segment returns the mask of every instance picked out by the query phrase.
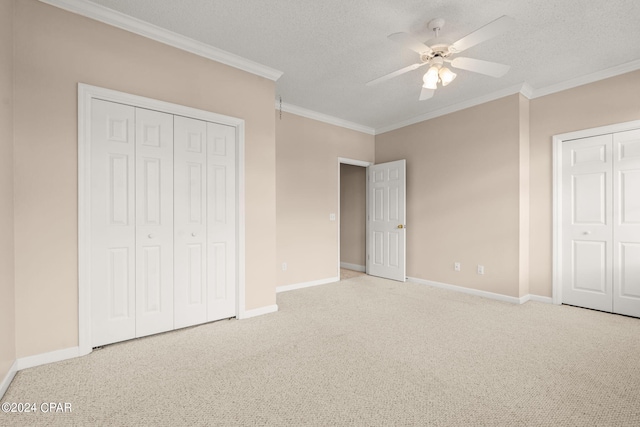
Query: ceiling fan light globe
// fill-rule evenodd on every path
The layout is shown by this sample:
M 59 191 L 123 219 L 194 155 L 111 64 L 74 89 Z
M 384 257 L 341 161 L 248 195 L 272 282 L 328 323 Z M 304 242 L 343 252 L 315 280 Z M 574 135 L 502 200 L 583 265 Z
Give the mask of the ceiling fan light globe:
M 437 78 L 438 72 L 438 68 L 435 66 L 431 66 L 428 70 L 423 77 L 423 80 L 425 80 L 429 78 L 433 78 L 435 75 Z
M 438 73 L 441 80 L 443 86 L 446 86 L 454 80 L 457 76 L 457 74 L 452 72 L 451 70 L 445 67 L 444 67 L 440 69 L 439 73 Z
M 437 83 L 439 79 L 438 72 L 438 68 L 434 66 L 433 66 L 424 74 L 423 79 L 424 85 L 423 87 L 430 89 L 436 89 L 437 87 Z

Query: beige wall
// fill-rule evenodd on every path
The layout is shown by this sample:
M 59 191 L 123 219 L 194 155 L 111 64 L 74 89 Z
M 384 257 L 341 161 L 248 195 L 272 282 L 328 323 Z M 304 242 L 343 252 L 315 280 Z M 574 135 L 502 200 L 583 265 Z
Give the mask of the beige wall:
M 407 276 L 512 296 L 519 296 L 520 158 L 520 95 L 514 95 L 376 136 L 376 163 L 407 159 Z M 485 275 L 478 275 L 475 270 L 478 263 L 485 266 Z M 462 262 L 462 272 L 454 272 L 453 262 Z
M 1 1 L 0 6 L 0 382 L 4 379 L 15 359 L 14 265 L 14 226 L 13 203 L 13 57 L 13 1 Z
M 275 118 L 277 149 L 276 172 L 277 192 L 277 286 L 289 285 L 330 278 L 338 276 L 338 221 L 329 221 L 330 213 L 338 215 L 339 191 L 339 168 L 338 157 L 372 162 L 374 158 L 374 140 L 373 136 L 287 113 L 282 113 L 282 119 L 277 113 Z M 287 262 L 287 271 L 282 271 L 281 264 Z
M 530 135 L 531 217 L 530 290 L 533 295 L 551 296 L 552 276 L 552 139 L 553 135 L 640 119 L 640 70 L 630 73 L 531 100 L 530 105 L 531 110 L 530 115 L 531 130 Z
M 275 163 L 274 82 L 176 49 L 33 0 L 15 1 L 15 166 L 16 314 L 17 357 L 22 357 L 76 346 L 78 342 L 77 247 L 77 83 L 81 82 L 241 118 L 246 121 L 246 307 L 250 309 L 275 304 Z
M 365 267 L 366 241 L 366 168 L 347 164 L 340 164 L 340 262 Z

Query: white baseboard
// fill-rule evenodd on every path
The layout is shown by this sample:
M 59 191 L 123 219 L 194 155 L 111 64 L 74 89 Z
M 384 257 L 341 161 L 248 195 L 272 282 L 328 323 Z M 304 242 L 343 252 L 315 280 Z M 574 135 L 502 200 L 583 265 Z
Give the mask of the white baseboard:
M 73 347 L 71 348 L 63 349 L 41 354 L 20 358 L 16 360 L 18 370 L 21 370 L 33 367 L 79 357 L 81 355 L 79 347 Z
M 430 286 L 454 291 L 501 301 L 517 304 L 521 304 L 524 302 L 523 298 L 514 297 L 490 292 L 453 285 L 411 277 L 407 277 L 407 280 L 411 282 L 422 284 Z
M 8 388 L 16 374 L 18 370 L 17 367 L 18 364 L 15 360 L 8 372 L 5 376 L 0 383 L 0 398 L 1 400 Z
M 411 277 L 407 277 L 408 281 L 435 287 L 487 298 L 517 304 L 523 304 L 529 301 L 533 301 L 545 303 L 553 303 L 552 298 L 529 294 L 521 297 L 515 297 L 479 290 L 443 283 Z
M 366 267 L 362 265 L 350 264 L 351 263 L 341 262 L 339 267 L 355 271 L 362 272 L 366 272 Z
M 15 375 L 17 371 L 50 363 L 52 363 L 78 357 L 81 355 L 78 347 L 74 347 L 66 349 L 40 354 L 21 358 L 15 360 L 4 379 L 0 383 L 0 399 L 4 395 Z
M 551 297 L 547 297 L 530 294 L 528 296 L 530 301 L 532 301 L 544 303 L 553 304 L 553 298 Z
M 288 291 L 305 288 L 320 285 L 336 282 L 340 280 L 339 277 L 331 277 L 329 278 L 323 279 L 295 284 L 289 285 L 280 286 L 275 289 L 277 293 Z
M 245 319 L 271 313 L 279 311 L 277 304 L 272 305 L 250 310 L 245 310 L 237 319 Z

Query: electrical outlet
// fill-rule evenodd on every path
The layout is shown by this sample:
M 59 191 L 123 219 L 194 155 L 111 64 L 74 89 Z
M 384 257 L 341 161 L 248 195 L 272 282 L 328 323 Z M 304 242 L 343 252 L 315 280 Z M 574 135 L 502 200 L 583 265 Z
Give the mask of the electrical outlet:
M 330 221 L 335 221 L 336 219 L 336 214 L 334 213 L 330 213 Z
M 287 264 L 288 263 L 284 262 L 282 264 L 282 271 L 286 271 L 287 269 Z
M 461 270 L 461 263 L 459 262 L 455 262 L 454 265 L 454 269 L 456 272 L 460 272 Z
M 477 268 L 477 274 L 482 275 L 484 275 L 485 274 L 484 267 L 483 265 L 478 265 Z

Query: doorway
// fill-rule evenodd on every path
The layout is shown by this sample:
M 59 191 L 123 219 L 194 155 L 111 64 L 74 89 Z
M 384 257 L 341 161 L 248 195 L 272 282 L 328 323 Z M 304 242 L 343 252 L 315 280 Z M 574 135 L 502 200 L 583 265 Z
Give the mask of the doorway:
M 367 195 L 366 181 L 367 169 L 372 163 L 350 159 L 340 158 L 338 163 L 339 169 L 339 216 L 338 239 L 338 268 L 341 279 L 353 277 L 366 272 L 366 229 Z

